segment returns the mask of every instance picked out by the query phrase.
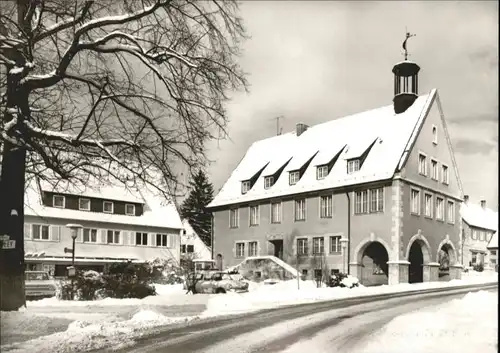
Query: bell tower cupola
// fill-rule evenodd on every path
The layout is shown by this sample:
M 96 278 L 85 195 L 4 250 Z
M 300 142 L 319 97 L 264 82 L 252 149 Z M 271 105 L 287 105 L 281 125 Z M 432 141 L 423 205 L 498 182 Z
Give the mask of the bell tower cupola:
M 399 114 L 404 112 L 414 103 L 418 96 L 418 74 L 421 68 L 415 63 L 408 60 L 407 41 L 410 38 L 416 35 L 406 32 L 406 37 L 402 45 L 404 52 L 404 61 L 398 63 L 393 67 L 392 71 L 394 74 L 394 96 L 393 101 L 395 114 Z

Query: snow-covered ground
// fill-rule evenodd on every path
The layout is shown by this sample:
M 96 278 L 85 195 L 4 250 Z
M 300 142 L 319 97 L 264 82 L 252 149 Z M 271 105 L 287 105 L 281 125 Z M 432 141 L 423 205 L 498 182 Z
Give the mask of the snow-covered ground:
M 250 292 L 241 294 L 233 293 L 222 295 L 186 295 L 181 285 L 156 285 L 158 295 L 141 299 L 105 299 L 91 302 L 79 301 L 64 301 L 51 298 L 27 303 L 27 308 L 18 312 L 1 313 L 2 352 L 71 352 L 108 345 L 112 342 L 119 345 L 130 337 L 150 328 L 207 317 L 246 312 L 286 305 L 387 293 L 402 292 L 422 289 L 464 285 L 474 283 L 497 282 L 497 273 L 464 274 L 462 281 L 458 281 L 412 284 L 404 284 L 392 286 L 345 288 L 316 288 L 314 281 L 300 281 L 292 280 L 271 285 L 250 283 Z
M 497 352 L 498 314 L 498 293 L 494 292 L 478 291 L 480 292 L 469 293 L 460 299 L 455 299 L 446 304 L 411 313 L 397 317 L 379 331 L 373 334 L 366 340 L 367 344 L 356 353 L 399 353 L 403 351 L 410 353 L 457 352 L 471 352 L 492 353 Z

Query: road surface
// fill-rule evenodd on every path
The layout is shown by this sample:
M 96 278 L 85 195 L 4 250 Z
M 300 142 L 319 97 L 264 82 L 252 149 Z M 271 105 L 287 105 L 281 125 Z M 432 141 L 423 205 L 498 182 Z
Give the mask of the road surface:
M 392 297 L 388 299 L 378 299 L 367 302 L 367 298 L 308 304 L 264 311 L 259 313 L 243 315 L 237 317 L 216 319 L 211 322 L 193 324 L 186 327 L 167 328 L 163 331 L 139 339 L 132 345 L 125 345 L 121 348 L 117 347 L 99 352 L 140 353 L 323 353 L 343 352 L 356 353 L 363 345 L 363 340 L 397 316 L 430 306 L 441 304 L 460 297 L 473 290 L 468 288 L 450 290 L 446 292 L 437 292 L 408 296 Z M 497 284 L 483 289 L 498 291 Z

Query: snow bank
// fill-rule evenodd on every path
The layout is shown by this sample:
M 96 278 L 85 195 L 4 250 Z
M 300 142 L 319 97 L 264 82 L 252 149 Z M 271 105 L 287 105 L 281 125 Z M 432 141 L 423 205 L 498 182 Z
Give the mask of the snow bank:
M 21 343 L 17 343 L 6 345 L 2 345 L 2 352 L 19 353 L 23 352 L 54 353 L 66 353 L 98 349 L 109 345 L 118 346 L 122 345 L 128 341 L 131 337 L 138 335 L 146 329 L 154 327 L 177 323 L 183 323 L 197 318 L 195 317 L 184 317 L 172 318 L 164 316 L 152 310 L 141 310 L 133 316 L 130 320 L 104 323 L 100 322 L 75 321 L 69 324 L 67 330 Z
M 469 293 L 462 298 L 453 300 L 449 303 L 421 311 L 411 313 L 397 317 L 379 331 L 372 334 L 366 345 L 358 353 L 399 353 L 403 351 L 411 353 L 431 353 L 439 351 L 444 353 L 461 352 L 473 352 L 492 353 L 497 351 L 498 313 L 497 315 L 498 300 L 497 293 L 480 291 L 479 292 Z
M 400 292 L 406 292 L 427 289 L 450 287 L 458 287 L 466 285 L 490 282 L 498 282 L 498 278 L 489 276 L 472 276 L 464 280 L 455 280 L 447 282 L 433 282 L 413 284 L 385 285 L 373 287 L 365 287 L 361 286 L 352 288 L 345 288 L 337 287 L 331 288 L 327 287 L 317 288 L 315 281 L 303 281 L 291 280 L 279 282 L 273 285 L 259 284 L 250 282 L 249 292 L 240 294 L 232 293 L 223 296 L 217 295 L 210 296 L 207 305 L 206 310 L 201 316 L 215 316 L 219 315 L 241 313 L 256 310 L 267 309 L 287 305 L 348 298 Z M 345 280 L 347 285 L 357 281 L 357 278 L 349 277 Z

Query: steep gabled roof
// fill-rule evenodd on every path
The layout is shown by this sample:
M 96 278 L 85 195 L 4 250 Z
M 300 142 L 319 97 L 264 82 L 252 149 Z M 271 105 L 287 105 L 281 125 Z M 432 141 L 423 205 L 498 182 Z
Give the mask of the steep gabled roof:
M 299 136 L 293 132 L 255 142 L 248 150 L 245 156 L 208 207 L 214 207 L 294 194 L 389 179 L 393 177 L 400 161 L 413 133 L 422 123 L 433 98 L 438 92 L 434 89 L 429 94 L 419 97 L 407 111 L 396 115 L 392 105 L 337 119 L 310 127 Z M 316 151 L 319 151 L 313 159 L 299 182 L 289 186 L 288 177 L 282 174 L 271 188 L 265 190 L 262 177 L 247 194 L 242 195 L 239 175 L 245 171 L 258 169 L 264 159 L 271 161 L 262 176 L 273 174 L 277 168 L 271 169 L 271 165 L 282 165 L 290 157 L 299 159 L 306 159 L 304 155 L 312 156 Z M 364 152 L 375 140 L 375 143 L 368 153 L 360 170 L 347 175 L 347 159 L 349 150 Z M 346 144 L 350 149 L 344 149 L 327 177 L 321 180 L 316 180 L 316 166 L 330 160 Z M 287 166 L 287 171 L 292 166 Z
M 168 201 L 156 190 L 152 186 L 138 183 L 135 187 L 126 187 L 118 182 L 109 184 L 104 186 L 90 176 L 85 186 L 77 184 L 60 184 L 53 189 L 47 184 L 41 185 L 35 177 L 27 181 L 25 193 L 25 204 L 24 211 L 25 215 L 47 218 L 65 219 L 75 221 L 91 221 L 127 225 L 176 229 L 182 229 L 182 222 L 176 206 L 173 201 Z M 86 197 L 95 197 L 101 199 L 108 199 L 118 201 L 143 203 L 143 214 L 139 216 L 125 215 L 57 208 L 45 206 L 42 201 L 42 195 L 44 191 L 69 194 Z M 99 196 L 102 190 L 103 194 Z
M 462 218 L 465 222 L 471 226 L 491 230 L 498 230 L 498 212 L 495 212 L 487 207 L 483 209 L 481 205 L 468 202 L 461 205 L 460 212 Z

